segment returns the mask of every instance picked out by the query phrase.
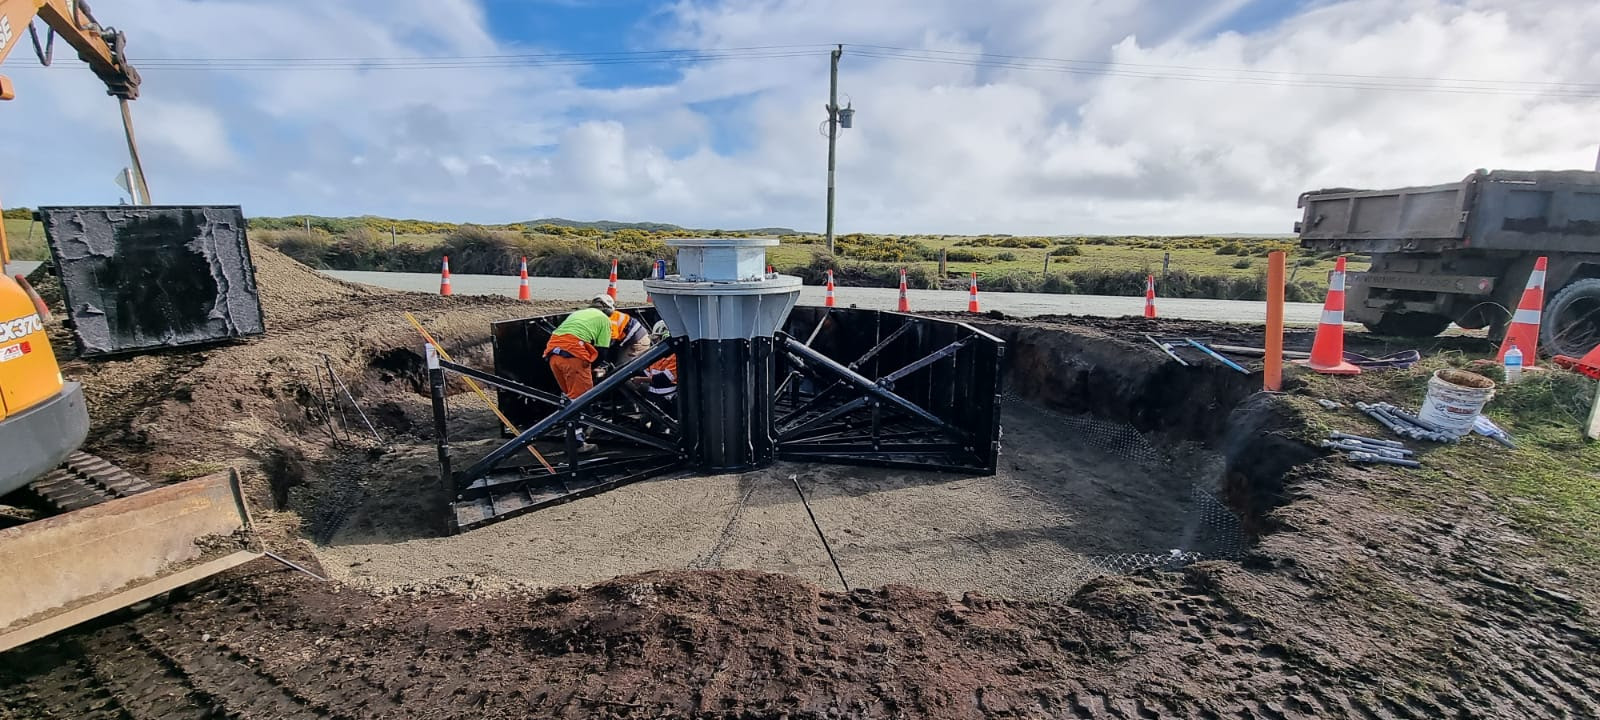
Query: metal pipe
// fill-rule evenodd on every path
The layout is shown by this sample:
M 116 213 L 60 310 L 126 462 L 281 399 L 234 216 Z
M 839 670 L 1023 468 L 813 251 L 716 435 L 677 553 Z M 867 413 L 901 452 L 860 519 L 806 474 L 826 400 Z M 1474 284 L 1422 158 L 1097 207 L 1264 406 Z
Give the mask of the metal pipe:
M 1397 441 L 1379 439 L 1340 432 L 1330 432 L 1329 438 L 1336 439 L 1351 440 L 1379 446 L 1386 446 L 1398 448 L 1405 448 L 1404 443 Z
M 829 370 L 860 389 L 929 423 L 942 431 L 955 437 L 962 437 L 966 434 L 908 400 L 882 387 L 872 380 L 805 346 L 788 335 L 779 335 L 782 341 L 789 350 Z
M 586 406 L 673 350 L 673 345 L 664 343 L 652 346 L 636 358 L 610 374 L 582 395 L 520 433 L 514 438 L 488 454 L 463 472 L 461 480 L 465 484 L 476 480 L 512 454 L 529 445 L 539 436 L 576 415 Z
M 1353 461 L 1369 463 L 1389 464 L 1398 466 L 1415 468 L 1421 466 L 1420 462 L 1413 460 L 1386 457 L 1370 453 L 1360 452 L 1352 452 L 1349 456 Z
M 1338 450 L 1346 452 L 1364 453 L 1399 459 L 1404 459 L 1406 454 L 1390 449 L 1385 449 L 1350 443 L 1344 443 L 1332 441 L 1324 441 L 1319 445 L 1324 448 Z

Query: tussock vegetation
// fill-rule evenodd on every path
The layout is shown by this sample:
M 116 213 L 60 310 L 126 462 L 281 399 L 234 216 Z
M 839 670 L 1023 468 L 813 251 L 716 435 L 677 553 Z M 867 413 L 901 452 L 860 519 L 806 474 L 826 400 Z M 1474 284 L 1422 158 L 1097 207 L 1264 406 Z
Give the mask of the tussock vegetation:
M 781 271 L 820 285 L 825 269 L 834 268 L 838 282 L 846 285 L 892 287 L 898 284 L 900 268 L 907 268 L 909 285 L 921 288 L 965 286 L 967 275 L 976 271 L 985 290 L 1122 295 L 1141 295 L 1145 274 L 1161 275 L 1164 261 L 1169 263 L 1159 293 L 1164 297 L 1236 299 L 1263 299 L 1265 263 L 1256 261 L 1276 249 L 1290 253 L 1293 274 L 1288 293 L 1290 301 L 1320 302 L 1335 253 L 1302 254 L 1293 241 L 1281 238 L 1188 236 L 1015 236 L 996 234 L 978 236 L 851 234 L 836 236 L 833 254 L 827 252 L 821 237 L 774 227 L 780 244 L 768 250 L 768 261 Z M 533 273 L 553 276 L 604 277 L 616 257 L 622 277 L 645 277 L 655 258 L 674 259 L 666 240 L 686 236 L 746 236 L 749 232 L 693 231 L 670 225 L 605 223 L 566 225 L 567 221 L 535 221 L 487 226 L 372 217 L 308 219 L 303 216 L 251 219 L 251 237 L 318 269 L 436 272 L 442 256 L 449 255 L 453 272 L 472 274 L 512 274 L 525 256 Z M 941 252 L 947 262 L 947 277 L 938 276 Z

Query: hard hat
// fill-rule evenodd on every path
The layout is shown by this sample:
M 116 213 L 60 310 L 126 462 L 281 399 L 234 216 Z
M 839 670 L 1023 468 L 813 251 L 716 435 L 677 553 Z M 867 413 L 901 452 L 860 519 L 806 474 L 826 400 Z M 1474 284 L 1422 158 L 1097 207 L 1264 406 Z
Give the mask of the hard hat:
M 667 325 L 664 321 L 658 321 L 652 325 L 651 334 L 656 337 L 668 337 L 671 335 Z
M 601 309 L 610 312 L 615 310 L 616 305 L 614 299 L 607 294 L 600 294 L 591 299 L 591 306 L 597 309 Z

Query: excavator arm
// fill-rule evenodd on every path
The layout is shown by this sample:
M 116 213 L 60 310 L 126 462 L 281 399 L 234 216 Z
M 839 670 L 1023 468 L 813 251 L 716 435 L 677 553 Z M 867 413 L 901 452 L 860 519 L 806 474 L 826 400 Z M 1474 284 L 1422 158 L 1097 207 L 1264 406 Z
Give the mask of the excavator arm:
M 149 192 L 133 131 L 129 102 L 138 97 L 141 79 L 137 71 L 127 61 L 125 53 L 125 35 L 114 28 L 101 26 L 85 0 L 0 0 L 0 63 L 4 62 L 14 48 L 22 43 L 23 29 L 27 31 L 39 61 L 46 66 L 52 63 L 55 37 L 60 36 L 105 84 L 108 94 L 118 98 L 131 161 L 133 181 L 137 189 L 134 199 L 136 204 L 149 204 Z M 0 74 L 0 101 L 14 99 L 14 85 L 8 77 Z M 4 228 L 0 225 L 0 267 L 10 262 L 10 252 Z M 46 26 L 45 39 L 41 41 L 34 21 L 37 17 Z
M 50 64 L 55 36 L 60 36 L 107 86 L 108 94 L 125 101 L 137 99 L 140 81 L 138 73 L 126 60 L 124 52 L 124 34 L 112 28 L 100 26 L 86 2 L 78 0 L 0 0 L 0 64 L 21 43 L 24 29 L 29 33 L 41 63 Z M 8 78 L 0 75 L 0 101 L 14 98 L 14 86 Z M 45 41 L 41 43 L 33 22 L 36 16 L 47 26 Z

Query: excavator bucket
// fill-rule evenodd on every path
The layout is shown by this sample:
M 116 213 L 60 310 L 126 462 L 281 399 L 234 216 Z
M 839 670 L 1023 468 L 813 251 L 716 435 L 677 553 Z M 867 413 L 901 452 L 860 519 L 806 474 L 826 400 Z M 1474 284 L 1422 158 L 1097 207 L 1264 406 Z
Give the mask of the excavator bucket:
M 0 583 L 0 652 L 45 636 L 250 561 L 262 555 L 250 536 L 250 518 L 236 473 L 232 470 L 104 502 L 93 506 L 0 531 L 0 568 L 4 568 L 5 580 Z

